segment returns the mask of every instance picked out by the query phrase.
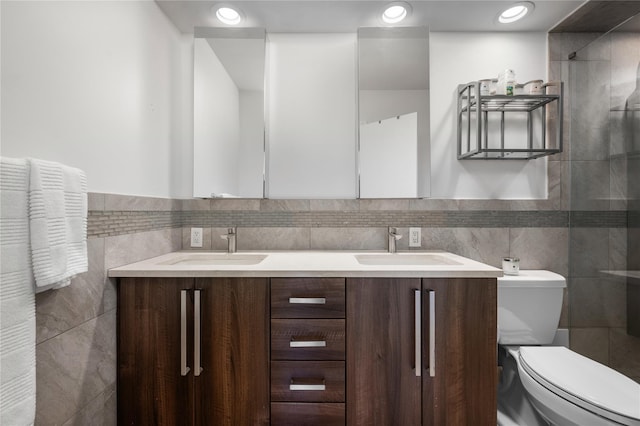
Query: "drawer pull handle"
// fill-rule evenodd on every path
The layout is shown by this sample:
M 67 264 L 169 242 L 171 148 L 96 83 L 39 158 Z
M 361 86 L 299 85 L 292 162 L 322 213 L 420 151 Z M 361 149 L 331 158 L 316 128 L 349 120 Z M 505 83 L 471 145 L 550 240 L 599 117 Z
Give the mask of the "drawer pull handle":
M 292 297 L 290 298 L 289 299 L 289 303 L 292 304 L 326 304 L 326 298 L 322 297 L 315 298 L 313 297 Z
M 326 390 L 326 385 L 324 379 L 298 379 L 292 378 L 289 386 L 289 390 L 294 391 L 322 391 Z
M 180 290 L 181 306 L 181 320 L 180 330 L 181 348 L 180 355 L 181 359 L 180 366 L 180 372 L 181 376 L 185 376 L 189 373 L 190 369 L 187 365 L 187 299 L 187 290 Z
M 300 348 L 321 347 L 326 347 L 327 345 L 325 340 L 296 340 L 293 337 L 289 343 L 289 347 L 292 348 Z

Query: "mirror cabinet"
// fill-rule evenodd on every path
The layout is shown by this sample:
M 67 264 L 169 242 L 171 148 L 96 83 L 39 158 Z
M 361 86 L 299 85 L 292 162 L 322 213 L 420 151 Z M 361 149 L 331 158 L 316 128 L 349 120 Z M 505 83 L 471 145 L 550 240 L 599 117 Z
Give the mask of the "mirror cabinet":
M 264 105 L 265 101 L 264 83 L 266 52 L 266 32 L 262 29 L 195 28 L 194 38 L 194 129 L 193 144 L 194 198 L 221 197 L 264 198 L 265 159 L 264 155 L 265 137 Z
M 323 34 L 266 34 L 265 29 L 195 28 L 194 47 L 194 197 L 282 198 L 286 199 L 421 198 L 429 196 L 429 34 L 427 28 L 405 27 L 401 28 L 360 28 L 357 33 Z
M 396 28 L 361 28 L 358 32 L 359 140 L 359 198 L 421 198 L 429 196 L 429 133 L 429 38 L 428 29 L 424 27 L 400 27 Z

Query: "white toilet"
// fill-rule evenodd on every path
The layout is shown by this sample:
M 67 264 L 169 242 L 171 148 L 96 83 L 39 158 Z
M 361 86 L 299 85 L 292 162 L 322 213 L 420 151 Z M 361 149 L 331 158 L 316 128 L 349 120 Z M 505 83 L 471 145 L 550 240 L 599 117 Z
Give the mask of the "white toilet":
M 563 289 L 567 286 L 564 277 L 548 271 L 534 270 L 521 270 L 519 275 L 506 275 L 498 280 L 498 342 L 517 363 L 517 370 L 524 392 L 538 414 L 552 425 L 596 426 L 601 425 L 627 425 L 640 426 L 640 384 L 609 368 L 561 346 L 537 346 L 551 344 L 554 338 L 562 309 Z

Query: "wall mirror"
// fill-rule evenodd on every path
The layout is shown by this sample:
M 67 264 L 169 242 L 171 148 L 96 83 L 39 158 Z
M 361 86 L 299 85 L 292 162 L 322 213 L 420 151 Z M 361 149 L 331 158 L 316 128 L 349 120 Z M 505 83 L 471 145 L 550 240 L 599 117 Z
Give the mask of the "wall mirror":
M 428 197 L 430 193 L 429 90 L 429 32 L 427 27 L 405 27 L 401 28 L 362 28 L 358 30 L 358 58 L 359 138 L 358 148 L 359 198 L 419 198 Z
M 267 76 L 268 106 L 268 162 L 267 197 L 275 198 L 355 199 L 357 190 L 356 158 L 357 110 L 356 74 L 357 64 L 356 53 L 357 41 L 355 33 L 280 33 L 268 35 L 269 55 Z
M 194 198 L 225 197 L 261 198 L 264 194 L 265 158 L 265 117 L 264 113 L 265 97 L 265 68 L 266 34 L 264 29 L 194 28 L 194 158 L 193 165 L 194 177 L 193 184 Z

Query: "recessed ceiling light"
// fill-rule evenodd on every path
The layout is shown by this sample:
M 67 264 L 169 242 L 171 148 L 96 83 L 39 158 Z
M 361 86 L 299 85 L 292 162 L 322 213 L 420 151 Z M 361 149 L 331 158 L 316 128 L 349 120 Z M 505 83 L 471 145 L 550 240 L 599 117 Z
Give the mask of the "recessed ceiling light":
M 498 18 L 498 22 L 505 24 L 512 23 L 521 19 L 525 17 L 528 13 L 532 12 L 535 7 L 533 3 L 529 2 L 520 2 L 512 5 L 501 13 Z
M 241 13 L 237 10 L 231 7 L 224 5 L 220 5 L 215 7 L 214 6 L 216 16 L 219 21 L 225 24 L 230 25 L 237 25 L 242 21 L 242 17 Z
M 411 7 L 408 3 L 404 2 L 392 2 L 387 5 L 384 10 L 382 14 L 382 21 L 389 24 L 394 24 L 400 22 L 410 15 L 411 11 Z

